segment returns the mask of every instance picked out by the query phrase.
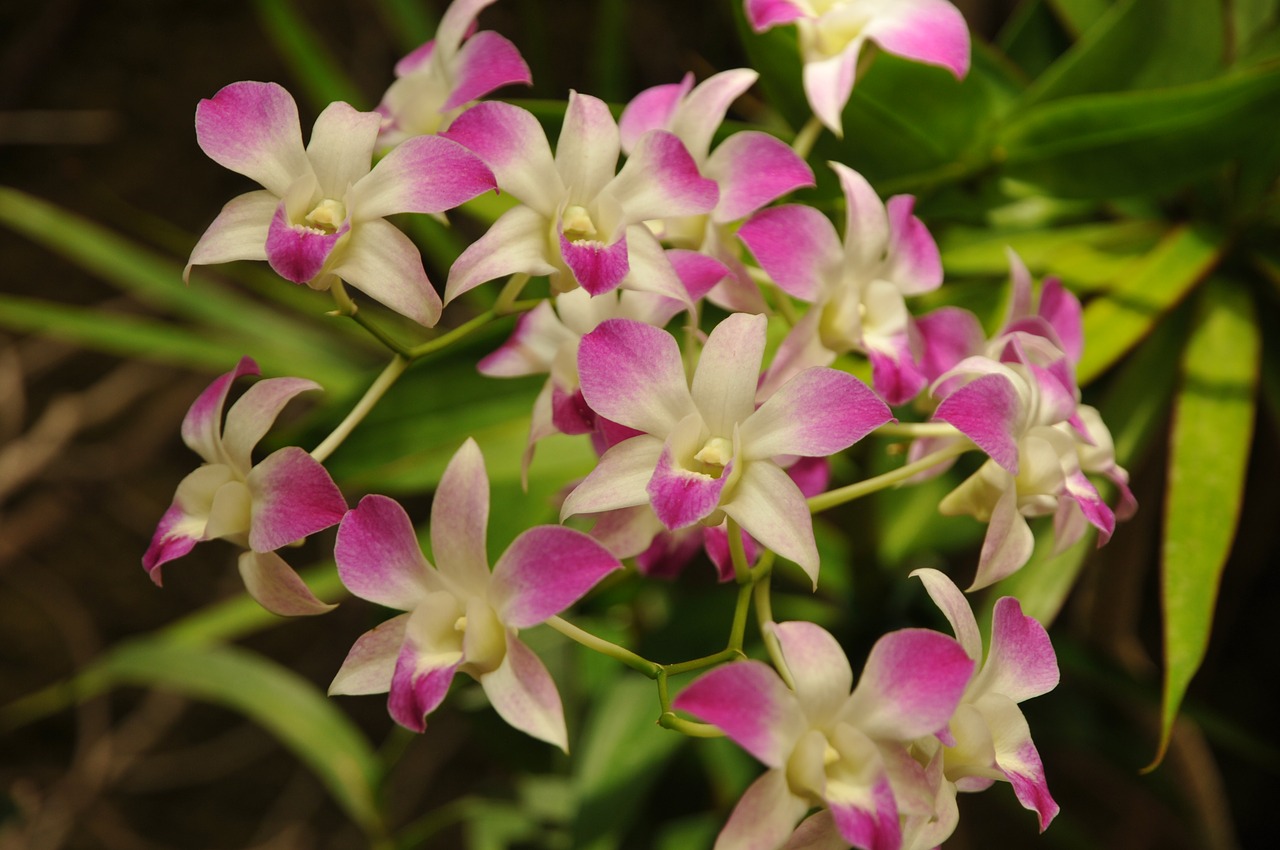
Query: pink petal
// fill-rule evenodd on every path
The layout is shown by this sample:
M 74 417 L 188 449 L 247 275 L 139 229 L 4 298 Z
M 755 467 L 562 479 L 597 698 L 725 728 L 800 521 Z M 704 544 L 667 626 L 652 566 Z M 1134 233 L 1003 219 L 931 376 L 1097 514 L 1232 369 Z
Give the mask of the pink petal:
M 716 567 L 718 578 L 721 582 L 733 581 L 735 577 L 726 523 L 713 527 L 703 527 L 702 532 L 702 546 L 707 556 Z M 742 541 L 747 564 L 755 565 L 761 555 L 761 547 L 751 536 L 738 530 Z
M 361 635 L 352 647 L 328 689 L 328 695 L 360 695 L 389 692 L 397 659 L 404 643 L 406 628 L 410 615 L 406 613 L 395 616 Z
M 992 513 L 980 555 L 979 564 L 974 581 L 967 590 L 971 592 L 987 586 L 1017 571 L 1029 560 L 1034 548 L 1034 537 L 1026 521 L 1017 509 L 1017 498 L 1016 485 L 1011 484 L 1000 497 Z
M 500 348 L 481 359 L 477 365 L 477 370 L 482 374 L 492 377 L 513 377 L 546 373 L 550 371 L 554 359 L 561 346 L 574 341 L 578 337 L 562 323 L 552 307 L 552 302 L 548 300 L 539 303 L 534 309 L 519 316 L 512 334 Z
M 595 198 L 616 173 L 620 149 L 618 128 L 606 104 L 597 98 L 571 90 L 562 128 L 557 142 L 555 166 L 573 202 L 585 203 Z
M 856 39 L 839 54 L 823 60 L 805 63 L 803 67 L 803 86 L 810 106 L 820 121 L 838 137 L 843 136 L 841 117 L 852 91 L 862 39 Z
M 501 87 L 515 84 L 532 85 L 531 73 L 519 51 L 508 39 L 493 31 L 481 31 L 469 38 L 456 56 L 453 71 L 456 82 L 453 90 L 441 108 L 442 111 L 449 111 L 486 95 Z
M 1022 402 L 1017 390 L 1008 378 L 1000 374 L 988 374 L 974 380 L 948 395 L 938 407 L 933 419 L 948 422 L 967 436 L 1005 470 L 1016 475 L 1019 469 L 1017 440 L 1014 430 L 1022 415 Z
M 623 237 L 609 245 L 596 241 L 579 240 L 570 242 L 561 232 L 559 236 L 559 244 L 562 257 L 578 284 L 593 296 L 605 294 L 617 288 L 629 272 L 627 241 Z
M 793 0 L 746 0 L 745 10 L 747 17 L 757 34 L 777 25 L 789 23 L 799 18 L 806 17 L 813 17 L 812 13 L 807 11 Z
M 621 285 L 625 290 L 648 293 L 679 303 L 682 309 L 693 309 L 693 300 L 691 294 L 683 284 L 666 252 L 651 231 L 643 224 L 633 224 L 625 228 L 629 270 Z M 658 316 L 652 316 L 650 322 Z
M 730 437 L 736 424 L 746 421 L 754 412 L 754 398 L 764 351 L 767 323 L 766 316 L 736 313 L 725 318 L 711 331 L 700 355 L 692 383 L 691 394 L 695 404 L 712 436 Z
M 957 307 L 944 307 L 914 319 L 923 347 L 920 370 L 928 381 L 932 382 L 966 358 L 979 352 L 985 339 L 985 335 L 977 317 L 968 311 Z
M 702 298 L 715 286 L 730 275 L 730 270 L 720 260 L 695 251 L 680 249 L 671 249 L 666 251 L 666 255 L 682 284 L 687 291 L 690 299 L 696 302 Z M 671 302 L 670 309 L 673 314 L 684 308 L 679 302 Z M 651 323 L 658 325 L 665 324 L 665 320 Z
M 591 473 L 566 497 L 561 510 L 561 520 L 577 514 L 597 513 L 648 504 L 649 498 L 646 488 L 652 476 L 663 447 L 661 440 L 645 435 L 621 442 L 608 450 Z
M 166 511 L 159 522 L 149 545 L 142 558 L 142 564 L 147 571 L 149 576 L 158 587 L 162 584 L 160 567 L 170 561 L 188 554 L 202 538 L 202 536 L 182 532 L 181 525 L 188 515 L 176 501 Z
M 674 458 L 671 440 L 665 446 L 646 489 L 653 511 L 668 530 L 684 528 L 710 516 L 719 505 L 722 492 L 731 475 L 732 463 L 725 466 L 720 478 L 683 468 Z
M 483 456 L 476 441 L 469 437 L 454 454 L 441 477 L 431 508 L 431 546 L 437 568 L 442 575 L 476 595 L 482 595 L 490 579 L 486 540 L 489 512 L 490 489 Z
M 975 685 L 986 693 L 999 693 L 1017 702 L 1047 693 L 1058 685 L 1059 673 L 1055 653 L 1048 635 L 1043 626 L 1034 618 L 1024 615 L 1017 599 L 1013 597 L 1003 597 L 995 603 L 989 657 Z
M 1083 351 L 1082 309 L 1079 300 L 1055 278 L 1046 278 L 1042 286 L 1038 314 L 1049 322 L 1073 362 L 1079 362 Z
M 542 662 L 526 645 L 513 635 L 508 635 L 506 654 L 499 668 L 481 676 L 479 680 L 490 702 L 499 715 L 510 725 L 538 739 L 554 745 L 567 752 L 568 744 L 562 706 L 555 684 Z
M 784 471 L 770 461 L 758 460 L 746 464 L 742 478 L 738 482 L 731 497 L 722 505 L 723 511 L 765 547 L 798 564 L 812 580 L 816 588 L 819 562 L 808 505 L 800 491 Z
M 627 319 L 611 319 L 600 324 L 595 330 L 583 337 L 578 354 L 579 375 L 583 394 L 593 410 L 610 420 L 663 438 L 675 424 L 694 411 L 684 372 L 678 342 L 665 330 Z
M 1115 527 L 1115 515 L 1102 499 L 1093 484 L 1081 472 L 1077 471 L 1066 476 L 1066 495 L 1078 504 L 1086 519 L 1099 530 L 1099 546 L 1103 545 L 1110 539 Z
M 713 74 L 693 89 L 680 105 L 667 129 L 680 138 L 697 161 L 705 162 L 714 135 L 723 122 L 729 105 L 753 85 L 759 76 L 756 71 L 748 69 L 732 69 Z
M 552 263 L 547 235 L 552 226 L 550 221 L 528 206 L 518 206 L 509 210 L 497 219 L 484 236 L 470 245 L 450 268 L 443 300 L 447 303 L 484 282 L 516 273 L 524 273 L 534 277 L 553 274 L 558 270 Z
M 873 646 L 857 686 L 846 707 L 846 717 L 873 739 L 906 741 L 933 734 L 947 725 L 974 670 L 974 662 L 956 641 L 940 633 L 924 629 L 902 629 L 883 636 Z
M 751 459 L 774 457 L 780 455 L 827 456 L 847 448 L 878 427 L 893 420 L 892 413 L 882 400 L 855 376 L 832 369 L 819 367 L 805 370 L 782 386 L 743 424 L 741 433 L 744 455 Z
M 536 118 L 528 111 L 512 105 L 495 101 L 487 101 L 476 105 L 456 118 L 442 136 L 460 143 L 478 155 L 492 171 L 499 187 L 538 212 L 545 219 L 555 218 L 557 206 L 566 193 L 545 135 Z
M 719 183 L 720 199 L 713 215 L 715 221 L 725 223 L 743 219 L 780 197 L 796 189 L 814 185 L 813 171 L 790 147 L 775 137 L 761 132 L 748 131 L 735 134 L 719 145 L 708 161 L 705 173 Z
M 411 642 L 405 641 L 397 659 L 389 690 L 388 709 L 393 719 L 402 726 L 416 732 L 422 732 L 426 729 L 425 717 L 443 702 L 453 678 L 461 662 L 461 653 L 456 653 L 457 658 L 426 657 L 415 648 Z
M 845 261 L 857 269 L 869 272 L 879 267 L 885 256 L 890 238 L 890 220 L 884 204 L 869 183 L 861 174 L 842 164 L 833 162 L 829 164 L 835 172 L 840 182 L 846 205 L 845 236 L 844 243 Z
M 331 270 L 336 275 L 384 305 L 426 327 L 432 327 L 438 322 L 442 309 L 441 299 L 425 273 L 417 246 L 395 226 L 384 220 L 370 220 L 353 230 L 341 257 Z
M 320 385 L 312 381 L 300 378 L 285 377 L 262 380 L 253 385 L 235 402 L 227 413 L 223 437 L 224 450 L 234 466 L 247 471 L 251 466 L 251 451 L 270 428 L 285 405 L 300 393 L 320 389 Z
M 435 214 L 451 209 L 485 192 L 496 189 L 497 184 L 493 174 L 480 158 L 455 141 L 437 135 L 411 137 L 394 148 L 356 185 L 353 217 L 365 221 L 403 212 Z
M 757 391 L 757 401 L 765 401 L 778 391 L 780 387 L 806 370 L 815 367 L 826 367 L 834 362 L 837 354 L 823 344 L 819 331 L 823 309 L 811 309 L 797 322 L 778 347 Z
M 540 526 L 523 532 L 501 556 L 494 568 L 489 598 L 503 623 L 516 628 L 524 628 L 540 623 L 566 609 L 589 591 L 609 572 L 622 568 L 617 559 L 599 543 L 581 532 L 558 526 Z
M 651 132 L 642 137 L 633 153 L 608 187 L 609 192 L 622 206 L 628 224 L 652 219 L 708 213 L 716 206 L 720 192 L 714 181 L 701 176 L 696 163 L 681 140 L 671 133 L 659 130 Z
M 252 516 L 249 537 L 250 548 L 258 552 L 271 551 L 336 524 L 342 520 L 346 510 L 346 501 L 324 467 L 301 448 L 291 445 L 273 453 L 252 469 L 246 481 L 252 496 Z
M 902 333 L 891 340 L 889 350 L 868 346 L 867 355 L 872 367 L 875 392 L 891 405 L 902 405 L 913 400 L 928 383 L 927 378 L 916 363 L 909 347 L 908 334 Z
M 618 123 L 622 150 L 628 155 L 646 132 L 657 129 L 669 129 L 667 125 L 677 106 L 693 87 L 693 73 L 687 73 L 680 83 L 654 86 L 639 93 L 624 109 Z
M 969 603 L 960 590 L 949 577 L 935 569 L 923 568 L 912 571 L 909 575 L 920 579 L 930 597 L 951 624 L 954 634 L 968 656 L 978 662 L 982 659 L 982 638 Z
M 411 74 L 427 66 L 434 52 L 436 41 L 432 39 L 419 46 L 400 59 L 394 67 L 394 74 L 398 78 Z
M 233 370 L 216 378 L 201 394 L 188 410 L 181 426 L 181 433 L 184 443 L 208 463 L 220 462 L 222 458 L 222 417 L 226 399 L 233 381 L 244 375 L 260 375 L 260 369 L 253 359 L 246 356 L 241 359 Z
M 890 269 L 888 273 L 889 277 L 905 295 L 915 295 L 934 290 L 943 282 L 943 272 L 939 251 L 935 241 L 922 221 L 913 214 L 915 198 L 909 195 L 897 195 L 888 199 L 885 207 L 888 217 L 890 232 L 888 248 Z
M 910 59 L 946 68 L 959 79 L 964 77 L 968 72 L 970 45 L 967 24 L 958 9 L 946 0 L 909 0 L 900 3 L 890 12 L 883 13 L 868 23 L 865 30 L 867 37 L 879 44 L 885 51 Z
M 281 616 L 303 616 L 327 613 L 338 606 L 317 599 L 300 577 L 280 556 L 273 552 L 262 553 L 247 551 L 239 555 L 238 564 L 239 572 L 250 596 L 268 611 Z
M 865 807 L 852 803 L 827 802 L 834 823 L 841 836 L 853 846 L 867 850 L 898 850 L 902 839 L 897 804 L 887 778 L 881 776 L 870 790 L 870 806 Z
M 718 667 L 698 678 L 680 693 L 672 703 L 675 709 L 686 712 L 721 729 L 731 739 L 767 766 L 777 769 L 785 765 L 795 741 L 804 730 L 805 722 L 796 698 L 771 667 L 759 661 L 745 660 Z
M 1012 784 L 1017 797 L 1024 807 L 1038 814 L 1040 827 L 1042 833 L 1060 810 L 1050 794 L 1041 759 L 1034 744 L 1025 718 L 1014 702 L 1000 695 L 991 694 L 982 698 L 977 705 L 991 730 L 996 753 L 996 764 Z
M 349 187 L 369 173 L 374 148 L 382 119 L 378 113 L 358 111 L 346 103 L 335 102 L 326 107 L 316 120 L 307 149 L 307 155 L 313 166 L 322 196 L 339 200 L 345 196 Z
M 416 608 L 428 590 L 436 589 L 440 582 L 420 549 L 412 523 L 403 508 L 392 499 L 377 494 L 363 497 L 357 507 L 346 514 L 338 530 L 335 551 L 338 573 L 344 585 L 356 596 L 387 607 L 408 611 Z
M 259 190 L 235 197 L 225 205 L 217 217 L 200 238 L 193 250 L 182 275 L 185 282 L 188 278 L 192 266 L 215 264 L 241 260 L 265 260 L 268 229 L 279 199 L 269 191 Z
M 271 268 L 282 277 L 294 283 L 307 283 L 319 274 L 339 239 L 347 233 L 351 225 L 344 223 L 339 230 L 329 233 L 313 228 L 289 223 L 284 201 L 278 205 L 269 225 L 265 250 Z
M 302 145 L 300 124 L 296 104 L 287 91 L 277 84 L 245 81 L 223 87 L 212 99 L 201 100 L 196 110 L 195 125 L 198 144 L 210 158 L 227 168 L 255 180 L 278 197 L 282 197 L 296 178 L 310 172 L 311 167 Z
M 760 850 L 780 847 L 810 806 L 805 800 L 790 791 L 784 769 L 774 769 L 766 772 L 748 787 L 716 840 L 715 850 Z
M 445 11 L 436 30 L 436 41 L 445 52 L 453 52 L 467 35 L 474 32 L 477 26 L 477 18 L 481 11 L 493 4 L 497 0 L 454 0 Z
M 811 725 L 825 726 L 849 697 L 853 682 L 853 674 L 844 651 L 830 633 L 816 624 L 802 620 L 773 624 L 772 630 L 781 645 L 783 656 L 795 686 L 796 697 Z
M 790 295 L 812 303 L 818 300 L 827 274 L 838 267 L 842 256 L 842 248 L 833 226 L 825 216 L 811 206 L 785 205 L 762 210 L 746 222 L 737 233 L 739 237 L 752 253 L 761 267 L 777 285 Z

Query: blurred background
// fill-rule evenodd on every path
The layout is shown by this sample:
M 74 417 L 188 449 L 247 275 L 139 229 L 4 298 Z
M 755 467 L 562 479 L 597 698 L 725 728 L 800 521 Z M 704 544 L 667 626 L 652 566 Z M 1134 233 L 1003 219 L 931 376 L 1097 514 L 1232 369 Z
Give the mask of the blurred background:
M 758 765 L 724 741 L 689 741 L 658 728 L 652 684 L 537 629 L 528 638 L 546 656 L 567 703 L 574 753 L 570 759 L 503 726 L 474 687 L 462 685 L 419 737 L 394 727 L 381 697 L 326 699 L 321 695 L 355 637 L 385 615 L 357 599 L 324 617 L 284 622 L 245 605 L 231 546 L 211 542 L 166 569 L 163 591 L 150 584 L 138 561 L 178 482 L 195 464 L 177 428 L 199 390 L 248 352 L 271 374 L 305 374 L 326 384 L 326 399 L 294 403 L 273 440 L 312 446 L 372 378 L 385 356 L 343 320 L 324 317 L 326 298 L 276 281 L 264 266 L 201 269 L 184 288 L 180 270 L 197 236 L 247 181 L 205 158 L 191 128 L 196 101 L 237 80 L 277 80 L 297 96 L 305 129 L 331 96 L 371 109 L 391 79 L 393 63 L 431 33 L 445 3 L 411 0 L 209 2 L 198 0 L 0 2 L 0 688 L 0 847 L 9 848 L 662 848 L 707 847 Z M 1280 750 L 1272 695 L 1280 675 L 1271 627 L 1279 599 L 1275 377 L 1263 365 L 1263 399 L 1249 409 L 1247 482 L 1204 663 L 1191 685 L 1164 764 L 1147 774 L 1159 741 L 1162 661 L 1160 574 L 1170 409 L 1153 401 L 1128 463 L 1141 509 L 1105 549 L 1080 551 L 1076 586 L 1051 629 L 1063 672 L 1059 689 L 1024 706 L 1062 813 L 1042 837 L 1006 785 L 961 799 L 961 826 L 947 848 L 1218 848 L 1270 846 L 1270 798 L 1280 783 Z M 332 467 L 352 505 L 364 491 L 392 492 L 424 519 L 434 479 L 469 423 L 486 433 L 496 501 L 493 552 L 526 522 L 552 521 L 549 498 L 582 452 L 543 469 L 527 498 L 492 446 L 522 446 L 526 412 L 540 382 L 483 382 L 470 367 L 506 335 L 508 323 L 433 365 L 419 364 Z M 501 94 L 554 101 L 574 88 L 620 104 L 645 87 L 748 63 L 730 0 L 501 0 L 479 22 L 514 40 L 533 69 L 534 89 Z M 945 627 L 906 573 L 915 566 L 947 566 L 963 582 L 974 566 L 983 528 L 965 518 L 941 521 L 909 499 L 891 494 L 855 504 L 821 522 L 825 587 L 813 598 L 783 575 L 777 616 L 810 616 L 835 630 L 855 660 L 886 630 L 914 623 Z M 984 172 L 958 183 L 912 182 L 886 171 L 872 149 L 866 170 L 881 191 L 915 191 L 966 303 L 996 305 L 1005 279 L 999 266 L 976 260 L 965 235 L 1031 221 L 1071 227 L 1121 221 L 1211 222 L 1230 219 L 1220 162 L 1193 185 L 1172 179 L 1139 201 L 1079 197 L 1027 212 L 1026 195 L 991 200 Z M 718 648 L 731 608 L 705 564 L 692 565 L 675 585 L 619 581 L 593 597 L 575 619 L 661 660 L 687 656 L 689 644 Z M 1072 27 L 1118 3 L 959 2 L 1000 85 L 1026 87 L 1082 38 Z M 1027 258 L 1038 274 L 1055 270 L 1086 297 L 1162 241 L 1139 228 L 1122 241 Z M 1178 342 L 1193 319 L 1174 294 L 1136 382 L 1108 373 L 1084 391 L 1086 402 L 1173 387 Z M 484 225 L 461 215 L 453 231 L 416 229 L 432 280 L 444 280 L 448 256 Z M 327 598 L 337 599 L 328 532 L 290 556 Z M 1278 278 L 1259 275 L 1251 298 L 1264 330 L 1273 327 Z M 1275 30 L 1275 3 L 1238 1 L 1221 7 L 1235 23 L 1242 5 Z M 739 106 L 738 120 L 770 120 L 759 89 Z M 878 462 L 864 451 L 836 474 L 864 473 Z M 1168 0 L 1172 30 L 1189 6 Z M 1234 247 L 1267 231 L 1232 230 Z M 914 108 L 931 90 L 899 95 Z M 420 418 L 445 412 L 448 428 Z M 445 322 L 465 319 L 465 302 Z

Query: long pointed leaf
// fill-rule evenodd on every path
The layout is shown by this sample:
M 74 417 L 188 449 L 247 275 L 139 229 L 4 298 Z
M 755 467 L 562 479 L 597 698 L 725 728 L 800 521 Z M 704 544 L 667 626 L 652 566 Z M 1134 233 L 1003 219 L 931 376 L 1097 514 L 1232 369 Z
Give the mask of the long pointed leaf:
M 1220 578 L 1230 553 L 1239 518 L 1256 410 L 1260 344 L 1253 303 L 1245 287 L 1227 278 L 1215 278 L 1205 287 L 1182 363 L 1182 386 L 1175 401 L 1164 528 L 1162 590 L 1165 619 L 1165 672 L 1161 736 L 1153 766 L 1163 758 L 1179 706 L 1207 648 Z

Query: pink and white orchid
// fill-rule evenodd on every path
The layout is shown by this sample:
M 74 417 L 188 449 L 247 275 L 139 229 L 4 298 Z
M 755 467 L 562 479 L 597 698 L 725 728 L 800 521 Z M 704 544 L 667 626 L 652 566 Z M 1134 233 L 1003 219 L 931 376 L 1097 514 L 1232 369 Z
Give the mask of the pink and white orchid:
M 716 841 L 715 850 L 772 850 L 784 846 L 806 811 L 815 806 L 827 809 L 838 832 L 847 843 L 864 850 L 897 850 L 901 843 L 901 817 L 932 814 L 934 802 L 925 771 L 906 749 L 914 739 L 944 732 L 975 667 L 958 642 L 934 631 L 908 628 L 885 635 L 873 646 L 855 690 L 850 663 L 835 639 L 821 627 L 804 621 L 769 625 L 778 642 L 794 690 L 769 666 L 753 659 L 725 665 L 703 675 L 677 696 L 672 705 L 718 727 L 769 769 L 747 789 Z
M 141 561 L 155 583 L 161 584 L 161 566 L 190 552 L 198 542 L 222 537 L 248 550 L 239 558 L 239 568 L 250 595 L 269 610 L 282 615 L 318 614 L 334 607 L 319 601 L 274 550 L 338 523 L 346 510 L 345 499 L 322 465 L 301 448 L 285 446 L 253 465 L 250 452 L 271 426 L 284 406 L 300 392 L 321 389 L 313 381 L 288 376 L 256 382 L 228 410 L 224 427 L 223 412 L 232 382 L 242 376 L 260 374 L 257 363 L 245 356 L 233 370 L 217 378 L 193 403 L 182 423 L 182 440 L 205 461 L 179 484 L 173 503 L 163 516 Z
M 726 139 L 711 153 L 710 144 L 731 103 L 751 86 L 759 75 L 753 70 L 739 69 L 714 74 L 695 87 L 690 73 L 680 83 L 655 86 L 638 94 L 623 111 L 619 124 L 623 152 L 630 153 L 645 134 L 653 130 L 668 130 L 683 142 L 703 175 L 717 182 L 720 200 L 708 214 L 663 219 L 649 224 L 666 244 L 696 250 L 725 263 L 732 275 L 706 294 L 710 301 L 732 311 L 763 312 L 766 304 L 739 257 L 740 249 L 734 234 L 737 224 L 781 196 L 802 187 L 815 185 L 811 169 L 790 147 L 774 136 L 756 131 L 739 132 Z
M 667 331 L 624 319 L 607 320 L 581 340 L 578 367 L 585 402 L 599 415 L 641 433 L 610 448 L 590 475 L 564 500 L 561 517 L 649 504 L 668 530 L 698 524 L 717 525 L 728 515 L 764 546 L 799 564 L 817 584 L 818 559 L 810 514 L 803 494 L 775 459 L 781 456 L 823 457 L 844 449 L 893 417 L 873 392 L 853 376 L 827 368 L 807 370 L 788 382 L 757 409 L 754 400 L 765 345 L 766 321 L 762 315 L 732 314 L 709 334 L 691 382 L 686 379 L 678 343 Z
M 241 82 L 224 87 L 211 99 L 201 100 L 196 113 L 196 134 L 201 149 L 216 162 L 261 184 L 265 188 L 238 196 L 227 203 L 193 249 L 184 277 L 192 266 L 241 260 L 267 260 L 280 277 L 324 291 L 338 278 L 424 326 L 433 326 L 440 317 L 441 301 L 423 269 L 420 253 L 411 241 L 384 218 L 391 214 L 408 212 L 438 214 L 495 187 L 493 175 L 479 159 L 457 143 L 431 135 L 405 142 L 371 168 L 371 161 L 381 121 L 379 114 L 359 112 L 345 103 L 331 103 L 316 120 L 309 145 L 303 147 L 297 106 L 287 91 L 275 83 Z
M 405 56 L 395 66 L 396 81 L 389 87 L 376 110 L 384 116 L 378 141 L 381 147 L 393 147 L 413 136 L 434 134 L 447 129 L 449 123 L 471 103 L 501 87 L 514 84 L 531 85 L 531 73 L 518 50 L 508 39 L 492 31 L 474 32 L 478 14 L 497 0 L 454 0 L 442 17 L 434 38 Z
M 531 112 L 500 102 L 482 102 L 458 117 L 443 135 L 475 151 L 494 172 L 499 188 L 522 203 L 503 214 L 484 236 L 468 247 L 452 266 L 445 290 L 445 302 L 487 281 L 509 275 L 549 276 L 553 290 L 563 293 L 579 286 L 596 296 L 620 287 L 655 292 L 690 304 L 689 296 L 645 221 L 707 213 L 717 205 L 718 191 L 714 182 L 703 178 L 682 142 L 669 132 L 655 131 L 645 136 L 619 172 L 619 130 L 606 104 L 593 97 L 571 92 L 554 158 L 541 126 Z
M 925 739 L 918 743 L 927 750 L 942 752 L 945 777 L 962 791 L 981 791 L 998 779 L 1009 781 L 1022 805 L 1038 814 L 1041 832 L 1046 828 L 1060 809 L 1049 792 L 1040 756 L 1031 738 L 1030 731 L 1018 703 L 1049 692 L 1058 685 L 1059 675 L 1055 652 L 1043 625 L 1023 613 L 1016 597 L 1001 597 L 995 604 L 989 650 L 983 662 L 982 639 L 967 598 L 947 576 L 934 569 L 919 569 L 910 574 L 922 581 L 931 598 L 947 618 L 961 646 L 978 667 L 966 687 L 950 724 L 951 742 Z
M 773 281 L 787 293 L 813 305 L 783 343 L 761 387 L 762 397 L 802 369 L 832 363 L 837 355 L 851 351 L 864 351 L 872 362 L 874 389 L 891 404 L 898 405 L 913 398 L 926 384 L 918 362 L 922 348 L 904 298 L 937 289 L 943 278 L 938 248 L 921 220 L 913 215 L 914 199 L 906 195 L 894 196 L 884 205 L 862 175 L 839 163 L 829 163 L 840 179 L 846 203 L 845 237 L 842 243 L 830 221 L 816 209 L 801 205 L 784 205 L 760 211 L 743 226 L 738 234 Z
M 805 94 L 816 117 L 837 135 L 842 135 L 841 114 L 852 92 L 863 44 L 870 40 L 884 51 L 913 60 L 946 68 L 959 79 L 965 76 L 969 67 L 970 40 L 966 23 L 960 12 L 947 0 L 744 0 L 747 18 L 758 33 L 778 25 L 794 23 L 798 30 Z
M 621 564 L 602 547 L 583 533 L 559 526 L 536 526 L 517 537 L 490 570 L 486 546 L 490 487 L 479 447 L 469 438 L 452 458 L 440 482 L 431 509 L 430 532 L 436 567 L 423 556 L 409 517 L 398 503 L 384 496 L 369 495 L 342 519 L 335 552 L 340 578 L 354 595 L 404 612 L 358 638 L 331 685 L 330 694 L 365 694 L 389 692 L 388 712 L 400 725 L 421 732 L 428 714 L 442 702 L 457 671 L 465 672 L 478 680 L 496 711 L 512 726 L 567 751 L 568 741 L 559 694 L 543 663 L 517 636 L 518 630 L 540 624 L 571 605 Z

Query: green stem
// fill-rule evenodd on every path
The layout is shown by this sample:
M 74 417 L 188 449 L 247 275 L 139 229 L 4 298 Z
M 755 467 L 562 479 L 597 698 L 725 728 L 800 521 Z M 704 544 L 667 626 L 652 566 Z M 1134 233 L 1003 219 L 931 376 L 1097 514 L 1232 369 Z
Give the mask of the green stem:
M 507 315 L 521 292 L 530 279 L 529 274 L 519 273 L 511 277 L 500 292 L 493 308 L 493 313 L 500 315 Z
M 792 145 L 793 151 L 803 159 L 807 160 L 817 139 L 823 128 L 822 122 L 814 114 L 796 135 Z
M 335 276 L 330 286 L 330 290 L 337 306 L 336 314 L 350 317 L 396 355 L 413 360 L 408 349 L 401 343 L 393 338 L 375 322 L 360 312 L 358 306 L 349 296 L 341 280 Z
M 392 359 L 364 395 L 335 429 L 311 452 L 311 456 L 318 461 L 323 462 L 337 449 L 407 368 L 410 361 L 398 353 Z
M 743 583 L 739 587 L 728 647 L 727 651 L 731 650 L 741 654 L 744 641 L 747 617 L 754 583 Z
M 869 479 L 832 490 L 809 499 L 808 503 L 811 513 L 817 513 L 848 502 L 896 484 L 949 459 L 957 456 L 973 448 L 973 444 L 966 438 L 902 467 Z
M 643 658 L 630 650 L 591 634 L 558 616 L 554 616 L 545 621 L 545 623 L 569 638 L 592 650 L 611 657 L 641 672 L 651 679 L 658 678 L 664 669 L 661 665 Z
M 737 522 L 732 518 L 727 518 L 727 531 L 729 547 L 734 571 L 735 581 L 739 584 L 747 584 L 750 580 L 750 567 L 747 562 L 741 529 Z
M 951 424 L 943 422 L 904 423 L 890 422 L 874 430 L 873 436 L 884 437 L 924 438 L 960 436 L 960 432 Z
M 770 577 L 766 575 L 753 588 L 757 620 L 759 624 L 762 638 L 773 665 L 783 680 L 794 691 L 795 684 L 782 654 L 781 647 L 771 627 L 773 623 L 771 607 L 771 584 Z
M 740 649 L 731 646 L 714 654 L 683 662 L 666 665 L 662 668 L 663 678 L 709 667 L 723 662 L 730 661 L 742 656 Z
M 659 717 L 659 725 L 668 729 L 680 732 L 686 736 L 704 738 L 713 738 L 724 737 L 725 733 L 717 727 L 712 725 L 686 720 L 677 716 L 674 712 L 666 711 Z

